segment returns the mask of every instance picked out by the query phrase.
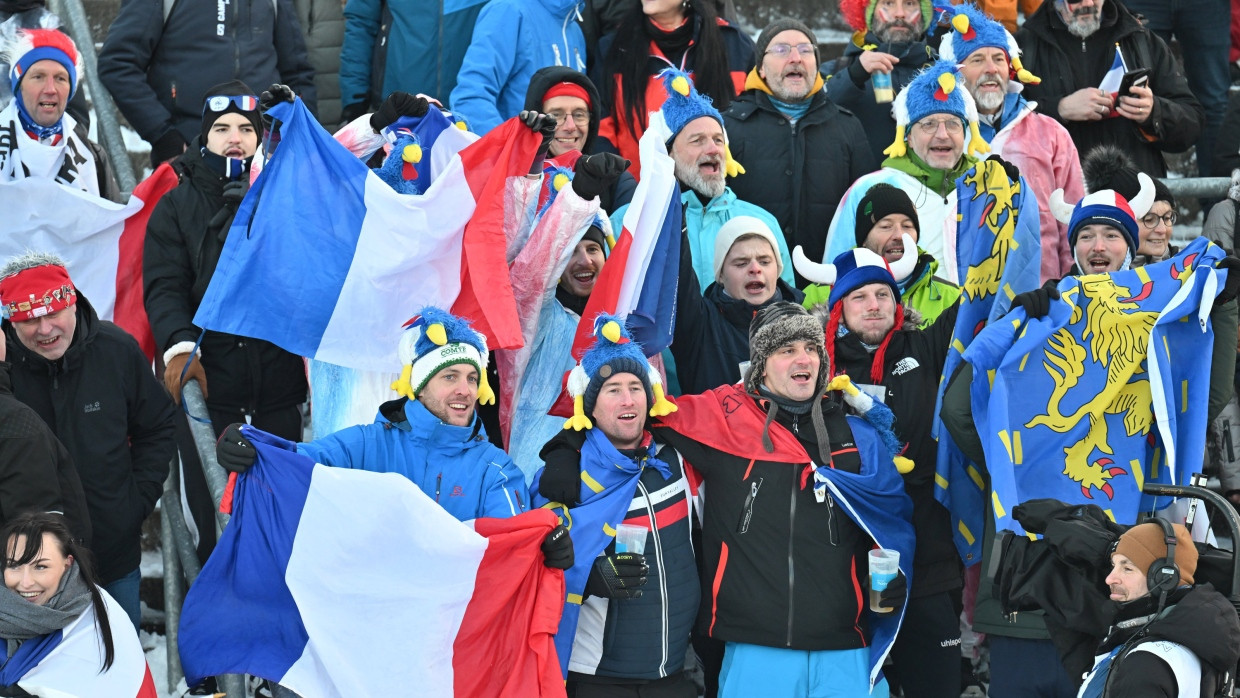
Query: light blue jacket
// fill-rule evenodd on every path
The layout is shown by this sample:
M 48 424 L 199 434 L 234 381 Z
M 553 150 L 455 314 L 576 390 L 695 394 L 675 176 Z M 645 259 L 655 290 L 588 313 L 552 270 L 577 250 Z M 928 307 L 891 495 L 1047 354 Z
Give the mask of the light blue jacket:
M 379 472 L 394 472 L 404 475 L 458 520 L 466 521 L 481 517 L 507 518 L 527 510 L 529 499 L 525 479 L 507 454 L 489 442 L 481 423 L 475 414 L 472 425 L 464 427 L 445 424 L 416 400 L 406 400 L 403 406 L 404 421 L 392 422 L 383 413 L 393 414 L 393 403 L 385 403 L 374 423 L 350 427 L 311 442 L 297 444 L 297 451 L 325 465 Z
M 529 84 L 534 72 L 546 66 L 566 66 L 585 73 L 586 67 L 586 50 L 584 37 L 577 21 L 579 0 L 492 0 L 479 15 L 450 99 L 451 110 L 463 116 L 474 132 L 482 136 L 523 109 Z
M 531 348 L 530 359 L 522 378 L 513 415 L 508 446 L 509 453 L 529 482 L 543 464 L 538 451 L 564 428 L 565 418 L 546 414 L 548 409 L 560 395 L 563 375 L 576 365 L 571 350 L 580 316 L 568 310 L 553 296 L 543 304 L 538 320 L 537 332 Z

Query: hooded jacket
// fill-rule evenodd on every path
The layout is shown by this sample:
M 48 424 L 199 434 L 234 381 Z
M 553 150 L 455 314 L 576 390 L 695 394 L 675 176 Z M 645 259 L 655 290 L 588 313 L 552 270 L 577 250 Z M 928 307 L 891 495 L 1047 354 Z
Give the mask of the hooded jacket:
M 1026 86 L 1024 95 L 1037 103 L 1037 110 L 1062 122 L 1080 153 L 1088 153 L 1093 147 L 1103 144 L 1115 145 L 1128 154 L 1137 170 L 1155 177 L 1164 177 L 1167 169 L 1161 152 L 1182 152 L 1196 142 L 1204 121 L 1204 111 L 1189 89 L 1185 79 L 1165 43 L 1142 25 L 1120 2 L 1107 2 L 1102 6 L 1101 26 L 1092 36 L 1082 40 L 1069 33 L 1056 8 L 1058 3 L 1048 2 L 1026 21 L 1017 37 L 1024 67 L 1042 79 L 1040 84 Z M 1097 87 L 1112 63 L 1117 43 L 1128 70 L 1146 68 L 1150 71 L 1148 85 L 1154 95 L 1154 108 L 1146 124 L 1140 125 L 1121 116 L 1097 121 L 1063 121 L 1058 112 L 1060 100 L 1083 87 Z
M 170 463 L 176 454 L 174 406 L 134 338 L 110 322 L 100 320 L 80 289 L 76 305 L 77 326 L 70 346 L 61 359 L 51 362 L 23 346 L 9 320 L 4 322 L 14 395 L 37 413 L 69 451 L 80 478 L 93 530 L 92 547 L 101 583 L 105 585 L 137 569 L 140 561 L 140 527 L 161 494 Z
M 381 405 L 375 423 L 350 427 L 314 441 L 297 444 L 297 452 L 325 465 L 378 472 L 394 472 L 405 476 L 455 518 L 466 521 L 481 517 L 506 518 L 527 511 L 529 500 L 525 478 L 506 453 L 490 443 L 477 413 L 468 427 L 445 424 L 419 401 L 402 398 Z
M 821 259 L 825 246 L 827 222 L 852 182 L 878 167 L 866 143 L 862 125 L 851 112 L 838 106 L 820 89 L 810 97 L 808 111 L 794 124 L 773 105 L 765 82 L 752 70 L 746 82 L 746 90 L 727 108 L 724 117 L 733 157 L 747 169 L 745 173 L 729 179 L 729 186 L 742 201 L 758 202 L 775 217 L 789 249 L 801 245 L 809 259 Z M 805 280 L 797 276 L 797 286 L 803 285 Z
M 527 88 L 535 71 L 546 66 L 564 66 L 583 73 L 586 69 L 586 45 L 576 18 L 580 0 L 492 0 L 481 10 L 473 29 L 472 38 L 450 97 L 452 110 L 464 116 L 471 130 L 480 135 L 484 135 L 507 119 L 517 115 L 525 105 Z
M 177 164 L 180 183 L 159 200 L 148 222 L 144 245 L 143 268 L 144 301 L 158 350 L 161 354 L 177 343 L 197 341 L 202 331 L 192 322 L 218 263 L 235 210 L 227 213 L 223 193 L 228 180 L 207 165 L 196 138 Z M 236 413 L 237 421 L 244 421 L 244 416 L 276 410 L 305 402 L 307 390 L 304 360 L 266 341 L 210 331 L 202 339 L 201 360 L 208 381 L 209 407 Z

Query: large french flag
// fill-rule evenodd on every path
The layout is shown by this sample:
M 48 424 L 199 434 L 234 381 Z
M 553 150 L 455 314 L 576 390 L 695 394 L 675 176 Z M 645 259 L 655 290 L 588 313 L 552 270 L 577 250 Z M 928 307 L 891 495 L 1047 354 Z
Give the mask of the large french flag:
M 627 318 L 625 323 L 648 357 L 657 354 L 671 344 L 674 327 L 683 213 L 673 160 L 668 154 L 666 144 L 672 135 L 661 112 L 651 112 L 649 126 L 640 140 L 641 177 L 624 217 L 622 229 L 593 290 L 577 328 L 572 351 L 578 361 L 593 342 L 593 322 L 599 313 L 611 313 Z
M 216 271 L 194 320 L 202 328 L 268 340 L 293 353 L 347 367 L 370 371 L 390 371 L 400 364 L 395 353 L 402 324 L 421 306 L 461 307 L 463 302 L 479 330 L 505 333 L 511 323 L 521 341 L 511 290 L 506 281 L 491 284 L 487 294 L 477 292 L 487 268 L 504 269 L 503 192 L 507 178 L 527 174 L 539 137 L 514 119 L 460 152 L 422 195 L 399 195 L 316 124 L 301 100 L 275 106 L 269 114 L 282 122 L 280 145 L 239 208 Z M 512 338 L 488 335 L 494 346 Z M 471 265 L 482 265 L 483 271 L 470 274 Z M 497 253 L 500 265 L 491 267 Z
M 232 519 L 185 601 L 180 624 L 180 654 L 188 682 L 221 673 L 246 673 L 278 682 L 302 695 L 320 698 L 368 696 L 563 696 L 565 692 L 553 643 L 565 596 L 563 572 L 544 567 L 540 544 L 557 522 L 554 513 L 542 509 L 510 518 L 458 522 L 403 475 L 326 467 L 292 451 L 290 443 L 247 427 L 243 428 L 258 450 L 258 462 L 232 486 Z
M 155 347 L 143 302 L 142 255 L 146 223 L 160 197 L 177 184 L 177 177 L 170 167 L 164 166 L 137 186 L 127 203 L 119 204 L 40 177 L 0 183 L 0 213 L 4 235 L 0 235 L 0 261 L 32 250 L 55 253 L 64 259 L 74 284 L 88 297 L 102 319 L 113 321 L 136 338 L 149 358 L 154 357 Z
M 90 605 L 77 619 L 61 630 L 25 642 L 0 670 L 0 686 L 16 685 L 31 695 L 43 698 L 73 698 L 91 696 L 123 698 L 159 698 L 140 643 L 124 610 L 106 592 L 99 590 L 107 610 L 115 659 L 107 671 L 101 671 L 104 651 L 100 638 L 94 606 Z

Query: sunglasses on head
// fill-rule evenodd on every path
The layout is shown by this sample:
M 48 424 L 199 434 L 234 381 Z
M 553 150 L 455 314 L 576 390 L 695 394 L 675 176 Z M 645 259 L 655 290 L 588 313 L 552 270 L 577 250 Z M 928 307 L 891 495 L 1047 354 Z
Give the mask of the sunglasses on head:
M 256 96 L 252 95 L 217 95 L 207 97 L 205 101 L 204 115 L 209 112 L 214 113 L 222 112 L 228 108 L 230 102 L 242 111 L 255 111 L 258 106 L 258 100 Z

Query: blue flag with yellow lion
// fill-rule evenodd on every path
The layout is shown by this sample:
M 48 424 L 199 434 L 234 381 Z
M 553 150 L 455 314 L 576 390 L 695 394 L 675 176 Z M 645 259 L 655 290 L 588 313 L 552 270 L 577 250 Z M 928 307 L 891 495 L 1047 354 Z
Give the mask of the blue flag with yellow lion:
M 985 159 L 958 180 L 957 264 L 963 278 L 960 305 L 938 395 L 939 406 L 947 381 L 959 365 L 968 346 L 987 323 L 1005 315 L 1015 294 L 1036 288 L 1040 280 L 1041 246 L 1038 203 L 1024 178 L 1012 182 L 1000 162 Z M 980 561 L 982 518 L 984 514 L 984 482 L 979 471 L 958 448 L 936 417 L 935 429 L 938 442 L 935 495 L 952 514 L 954 541 L 965 565 Z
M 1152 509 L 1155 504 L 1140 493 L 1145 482 L 1181 483 L 1202 467 L 1213 335 L 1209 314 L 1226 275 L 1213 267 L 1225 252 L 1201 237 L 1170 260 L 1128 271 L 1066 278 L 1059 283 L 1060 296 L 1046 317 L 1027 321 L 1020 308 L 981 332 L 964 355 L 975 369 L 971 392 L 974 418 L 983 441 L 991 482 L 996 529 L 1022 530 L 1011 517 L 1012 507 L 1026 500 L 1047 497 L 1078 504 L 1097 504 L 1120 524 L 1134 523 L 1140 511 Z

